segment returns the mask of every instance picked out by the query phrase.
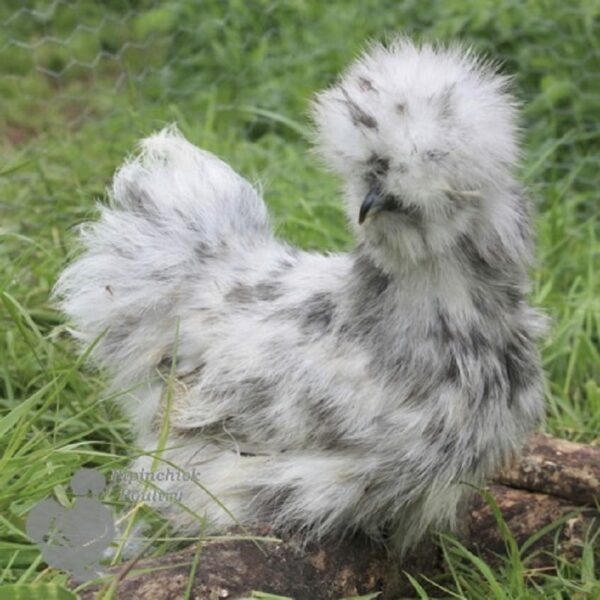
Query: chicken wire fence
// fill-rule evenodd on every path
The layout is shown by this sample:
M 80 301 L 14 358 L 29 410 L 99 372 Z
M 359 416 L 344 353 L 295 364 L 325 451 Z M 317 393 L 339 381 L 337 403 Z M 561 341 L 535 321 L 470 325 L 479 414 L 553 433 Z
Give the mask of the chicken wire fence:
M 30 2 L 4 1 L 0 7 L 0 146 L 7 155 L 5 170 L 12 167 L 21 150 L 32 148 L 42 154 L 67 139 L 93 144 L 93 139 L 129 132 L 133 140 L 161 122 L 207 118 L 206 114 L 234 114 L 239 133 L 254 140 L 271 131 L 295 138 L 305 130 L 306 101 L 314 90 L 327 84 L 368 40 L 396 30 L 428 39 L 463 39 L 503 62 L 505 71 L 515 74 L 517 94 L 524 101 L 527 141 L 534 152 L 527 175 L 547 183 L 569 176 L 571 189 L 583 193 L 598 189 L 597 144 L 600 133 L 600 53 L 598 37 L 598 2 L 565 3 L 559 1 L 487 3 L 476 0 L 450 0 L 433 7 L 417 1 L 395 2 L 326 3 L 297 0 L 291 2 L 192 0 L 165 2 L 139 0 L 98 2 L 65 0 Z

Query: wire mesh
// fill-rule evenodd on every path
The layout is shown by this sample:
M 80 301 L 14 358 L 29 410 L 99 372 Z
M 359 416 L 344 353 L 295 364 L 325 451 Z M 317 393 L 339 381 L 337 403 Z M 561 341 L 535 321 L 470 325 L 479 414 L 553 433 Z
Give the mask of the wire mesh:
M 332 80 L 369 38 L 380 39 L 394 32 L 441 40 L 461 39 L 504 63 L 504 70 L 515 75 L 517 93 L 525 105 L 524 117 L 529 162 L 524 177 L 546 187 L 570 176 L 570 190 L 592 195 L 599 185 L 598 158 L 600 82 L 597 2 L 562 3 L 557 0 L 491 3 L 468 0 L 451 0 L 431 6 L 416 1 L 398 2 L 323 3 L 298 0 L 288 2 L 193 0 L 166 2 L 138 0 L 95 2 L 83 0 L 58 0 L 43 2 L 4 0 L 0 10 L 0 147 L 9 168 L 27 147 L 42 155 L 74 134 L 82 151 L 99 136 L 137 138 L 163 122 L 207 119 L 209 115 L 232 113 L 232 125 L 243 139 L 254 141 L 269 133 L 295 140 L 306 128 L 304 116 L 310 94 Z M 39 177 L 35 175 L 14 173 L 16 177 Z M 115 152 L 124 152 L 121 142 Z

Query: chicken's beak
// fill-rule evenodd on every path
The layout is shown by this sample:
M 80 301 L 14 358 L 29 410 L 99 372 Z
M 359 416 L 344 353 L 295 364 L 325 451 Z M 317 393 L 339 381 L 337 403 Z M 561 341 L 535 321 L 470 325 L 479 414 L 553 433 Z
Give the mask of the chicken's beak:
M 368 215 L 372 215 L 381 210 L 384 203 L 384 195 L 379 184 L 374 182 L 371 186 L 360 207 L 359 214 L 358 223 L 361 224 L 365 221 Z

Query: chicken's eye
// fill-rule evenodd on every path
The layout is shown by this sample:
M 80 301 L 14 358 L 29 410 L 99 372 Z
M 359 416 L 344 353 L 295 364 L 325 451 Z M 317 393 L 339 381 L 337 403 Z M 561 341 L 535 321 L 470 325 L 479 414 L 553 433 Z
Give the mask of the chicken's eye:
M 374 175 L 378 176 L 382 176 L 386 175 L 389 170 L 390 165 L 388 159 L 384 158 L 374 155 L 369 159 L 368 163 L 370 168 L 370 172 Z

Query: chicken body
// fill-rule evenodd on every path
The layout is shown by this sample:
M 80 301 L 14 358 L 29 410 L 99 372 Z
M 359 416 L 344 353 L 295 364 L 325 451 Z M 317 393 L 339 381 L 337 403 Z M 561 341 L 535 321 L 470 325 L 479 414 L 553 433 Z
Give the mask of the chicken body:
M 183 469 L 197 481 L 171 477 L 153 481 L 192 511 L 170 502 L 161 507 L 177 527 L 189 532 L 199 529 L 202 516 L 215 531 L 240 523 L 271 522 L 276 528 L 301 530 L 308 539 L 360 529 L 376 537 L 387 531 L 402 550 L 410 547 L 431 527 L 452 527 L 468 483 L 479 484 L 509 459 L 542 416 L 541 372 L 535 342 L 542 329 L 542 317 L 524 301 L 531 244 L 527 201 L 512 176 L 516 150 L 513 106 L 503 79 L 459 48 L 418 47 L 403 39 L 388 48 L 374 47 L 350 69 L 340 83 L 316 98 L 315 111 L 321 153 L 344 181 L 348 214 L 359 242 L 351 253 L 323 255 L 299 251 L 272 237 L 264 203 L 255 190 L 218 158 L 191 145 L 172 127 L 143 141 L 140 155 L 126 163 L 114 177 L 112 208 L 102 207 L 100 220 L 82 230 L 85 253 L 63 273 L 57 287 L 64 311 L 72 318 L 85 345 L 99 338 L 92 357 L 111 372 L 116 388 L 130 388 L 123 401 L 147 456 L 137 459 L 132 471 L 150 470 L 167 418 L 169 438 L 157 470 Z

